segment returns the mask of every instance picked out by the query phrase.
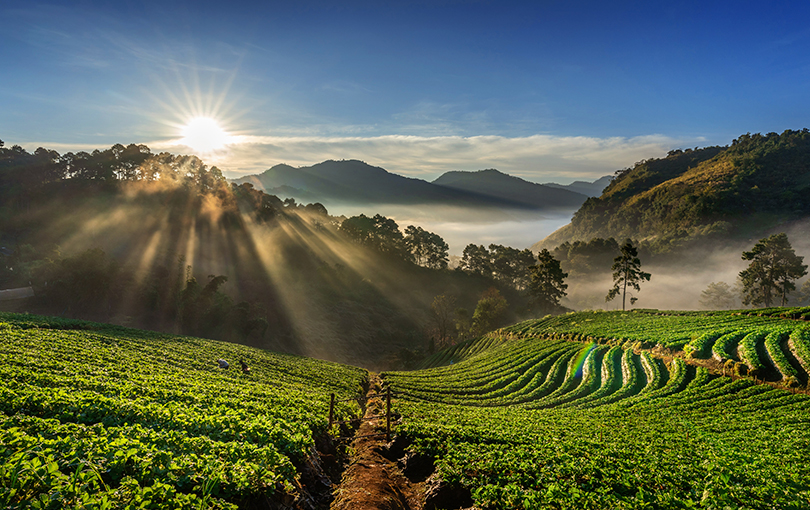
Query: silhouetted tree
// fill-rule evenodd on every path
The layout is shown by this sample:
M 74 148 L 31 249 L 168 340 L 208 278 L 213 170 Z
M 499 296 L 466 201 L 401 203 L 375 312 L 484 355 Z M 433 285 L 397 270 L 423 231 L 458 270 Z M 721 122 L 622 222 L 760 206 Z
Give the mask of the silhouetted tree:
M 534 256 L 529 249 L 520 250 L 502 245 L 491 244 L 488 249 L 482 245 L 469 244 L 464 250 L 462 258 L 459 264 L 459 268 L 466 272 L 488 277 L 504 283 L 519 290 L 524 289 L 529 285 L 528 267 L 534 263 Z
M 776 296 L 781 296 L 781 305 L 786 306 L 788 293 L 796 288 L 793 281 L 802 277 L 807 274 L 807 265 L 802 264 L 803 257 L 796 255 L 785 233 L 780 233 L 760 240 L 751 251 L 743 252 L 742 259 L 752 261 L 747 269 L 739 273 L 743 286 L 743 303 L 748 304 L 770 306 Z
M 489 252 L 485 246 L 481 245 L 470 244 L 465 247 L 461 261 L 459 263 L 459 268 L 469 273 L 475 274 L 492 278 L 492 270 Z
M 638 256 L 638 251 L 629 238 L 620 248 L 621 254 L 615 258 L 612 266 L 614 287 L 610 289 L 606 297 L 606 302 L 611 300 L 621 294 L 622 296 L 622 310 L 626 310 L 626 295 L 628 286 L 637 291 L 640 291 L 640 283 L 651 279 L 651 274 L 641 271 L 641 262 Z M 632 305 L 639 299 L 636 297 L 631 297 L 630 303 Z
M 506 300 L 497 289 L 493 287 L 484 292 L 477 304 L 473 314 L 471 331 L 473 336 L 480 336 L 492 330 L 501 325 L 508 305 Z
M 404 242 L 406 247 L 412 255 L 413 260 L 416 264 L 434 269 L 446 269 L 448 262 L 448 253 L 449 247 L 445 241 L 439 235 L 425 230 L 417 226 L 408 226 L 405 230 Z
M 532 297 L 532 304 L 538 308 L 542 313 L 550 313 L 559 308 L 560 299 L 565 296 L 568 286 L 564 281 L 569 275 L 561 270 L 560 262 L 553 257 L 547 249 L 543 249 L 538 255 L 538 260 L 537 264 L 530 266 L 530 282 L 528 288 L 529 293 Z
M 704 308 L 722 310 L 734 308 L 737 303 L 737 297 L 730 286 L 724 282 L 712 282 L 701 293 L 700 303 Z
M 519 290 L 524 289 L 528 287 L 530 278 L 528 268 L 535 263 L 534 253 L 527 249 L 521 250 L 501 245 L 492 244 L 489 246 L 491 261 L 491 265 L 493 272 L 495 278 Z
M 397 224 L 394 220 L 378 214 L 371 218 L 362 214 L 345 219 L 341 224 L 340 230 L 346 237 L 357 243 L 387 254 L 398 256 L 406 260 L 410 260 L 410 254 L 405 246 L 404 237 Z
M 566 242 L 558 246 L 553 250 L 552 255 L 560 261 L 562 267 L 572 276 L 600 273 L 612 264 L 615 255 L 620 249 L 618 242 L 612 237 L 607 239 L 601 238 L 594 238 L 587 242 L 583 241 Z
M 453 309 L 455 301 L 454 297 L 443 294 L 435 297 L 431 306 L 436 342 L 439 347 L 443 347 L 449 343 L 451 328 L 453 324 Z

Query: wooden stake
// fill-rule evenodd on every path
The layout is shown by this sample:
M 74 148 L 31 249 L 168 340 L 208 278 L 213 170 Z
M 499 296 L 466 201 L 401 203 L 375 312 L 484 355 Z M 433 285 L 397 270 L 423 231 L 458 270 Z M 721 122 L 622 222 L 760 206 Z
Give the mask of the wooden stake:
M 391 440 L 390 436 L 391 414 L 391 389 L 388 385 L 386 396 L 386 440 L 389 441 Z
M 331 397 L 329 413 L 329 428 L 331 429 L 334 419 L 334 414 L 335 394 L 331 392 Z

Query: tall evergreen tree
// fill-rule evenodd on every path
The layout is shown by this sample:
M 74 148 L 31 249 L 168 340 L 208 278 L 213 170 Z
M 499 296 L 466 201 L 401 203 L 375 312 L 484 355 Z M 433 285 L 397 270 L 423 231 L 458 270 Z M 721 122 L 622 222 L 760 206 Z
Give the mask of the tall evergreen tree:
M 563 281 L 568 277 L 568 273 L 562 271 L 559 260 L 555 259 L 547 249 L 543 249 L 538 255 L 538 263 L 529 267 L 530 273 L 529 292 L 532 297 L 533 304 L 543 312 L 548 313 L 553 311 L 559 307 L 560 299 L 567 294 L 566 290 L 569 286 Z
M 788 293 L 795 289 L 794 281 L 807 274 L 807 265 L 802 264 L 804 258 L 796 255 L 785 233 L 780 233 L 760 240 L 751 251 L 743 252 L 742 259 L 752 261 L 747 269 L 739 273 L 743 286 L 743 304 L 747 304 L 770 306 L 777 296 L 781 297 L 781 305 L 786 306 Z
M 615 258 L 612 268 L 613 274 L 614 287 L 610 289 L 606 297 L 606 302 L 611 300 L 621 294 L 622 296 L 622 310 L 626 310 L 626 296 L 628 286 L 637 291 L 640 291 L 640 282 L 650 280 L 652 274 L 641 271 L 641 262 L 638 256 L 638 251 L 629 238 L 620 248 L 621 254 Z M 632 306 L 639 299 L 636 297 L 631 297 L 630 302 Z

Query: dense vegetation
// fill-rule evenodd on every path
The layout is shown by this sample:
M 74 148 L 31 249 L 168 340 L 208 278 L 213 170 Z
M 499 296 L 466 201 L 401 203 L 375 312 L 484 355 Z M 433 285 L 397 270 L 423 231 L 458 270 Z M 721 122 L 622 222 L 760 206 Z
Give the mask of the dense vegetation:
M 449 485 L 468 490 L 474 505 L 483 508 L 806 508 L 810 503 L 810 474 L 806 454 L 810 441 L 810 421 L 807 414 L 810 398 L 777 387 L 806 386 L 810 362 L 810 325 L 790 319 L 807 313 L 807 308 L 746 315 L 729 312 L 702 313 L 620 312 L 586 312 L 524 322 L 437 354 L 427 362 L 438 367 L 426 370 L 383 374 L 399 396 L 397 408 L 404 418 L 398 432 L 410 438 L 414 453 L 434 460 L 439 476 Z M 751 377 L 724 377 L 718 373 L 725 365 L 729 374 L 746 372 L 774 383 L 757 385 Z
M 334 217 L 320 204 L 300 204 L 264 193 L 247 184 L 228 184 L 216 167 L 209 167 L 196 157 L 153 152 L 144 145 L 115 145 L 108 150 L 62 154 L 42 148 L 30 153 L 17 146 L 5 148 L 0 141 L 0 267 L 0 289 L 33 286 L 37 297 L 6 309 L 88 319 L 225 340 L 374 367 L 402 367 L 425 351 L 436 334 L 431 305 L 436 295 L 451 295 L 471 317 L 481 296 L 495 287 L 509 305 L 495 327 L 522 318 L 528 300 L 510 280 L 447 270 L 447 245 L 441 237 L 416 226 L 401 227 L 392 219 L 379 215 Z
M 669 251 L 691 240 L 718 237 L 749 237 L 752 233 L 758 235 L 783 222 L 810 216 L 810 205 L 805 198 L 810 192 L 810 131 L 805 130 L 739 136 L 729 147 L 712 147 L 670 151 L 666 158 L 646 160 L 618 173 L 600 197 L 591 198 L 586 201 L 569 224 L 545 239 L 542 245 L 551 248 L 566 241 L 587 241 L 595 237 L 622 239 L 626 237 L 648 238 L 652 251 Z
M 441 483 L 467 492 L 479 508 L 806 508 L 810 501 L 810 471 L 805 458 L 810 441 L 809 396 L 785 390 L 807 387 L 810 370 L 810 326 L 802 318 L 810 317 L 810 307 L 739 312 L 585 312 L 522 322 L 440 352 L 427 361 L 436 369 L 382 374 L 396 394 L 395 409 L 401 420 L 395 432 L 410 444 L 405 463 L 429 458 Z M 189 508 L 231 508 L 258 505 L 325 506 L 330 489 L 314 447 L 330 447 L 327 426 L 330 392 L 338 396 L 337 418 L 354 417 L 367 375 L 364 370 L 209 340 L 169 336 L 101 324 L 24 315 L 0 314 L 0 345 L 7 359 L 0 371 L 0 505 L 10 508 L 165 506 Z M 230 369 L 217 368 L 218 358 L 231 362 Z M 237 368 L 241 359 L 251 368 L 247 374 Z
M 315 439 L 326 435 L 331 392 L 346 400 L 361 394 L 367 371 L 310 359 L 282 355 L 228 343 L 185 337 L 174 337 L 106 325 L 26 315 L 1 314 L 0 345 L 5 361 L 0 367 L 0 508 L 234 508 L 251 504 L 288 503 L 321 497 L 316 478 L 307 479 L 303 471 L 314 469 Z M 335 413 L 343 419 L 358 414 L 357 403 L 340 402 Z M 230 369 L 218 369 L 217 359 L 229 361 Z M 239 360 L 247 362 L 249 374 L 239 370 Z

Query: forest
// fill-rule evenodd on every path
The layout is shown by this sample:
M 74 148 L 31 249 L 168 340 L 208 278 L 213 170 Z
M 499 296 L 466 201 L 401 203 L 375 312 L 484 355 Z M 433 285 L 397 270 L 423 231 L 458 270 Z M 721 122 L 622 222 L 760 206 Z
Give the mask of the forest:
M 402 368 L 431 350 L 536 313 L 527 292 L 528 267 L 536 261 L 531 252 L 498 245 L 468 247 L 461 269 L 448 269 L 448 246 L 440 236 L 413 224 L 401 228 L 393 219 L 377 214 L 334 217 L 319 203 L 301 204 L 256 190 L 250 183 L 230 184 L 218 169 L 193 156 L 153 153 L 146 145 L 115 145 L 108 150 L 62 154 L 42 148 L 30 153 L 18 146 L 0 147 L 0 244 L 0 288 L 31 287 L 36 296 L 13 309 L 207 337 L 335 360 Z M 446 327 L 448 313 L 454 320 L 451 329 Z

